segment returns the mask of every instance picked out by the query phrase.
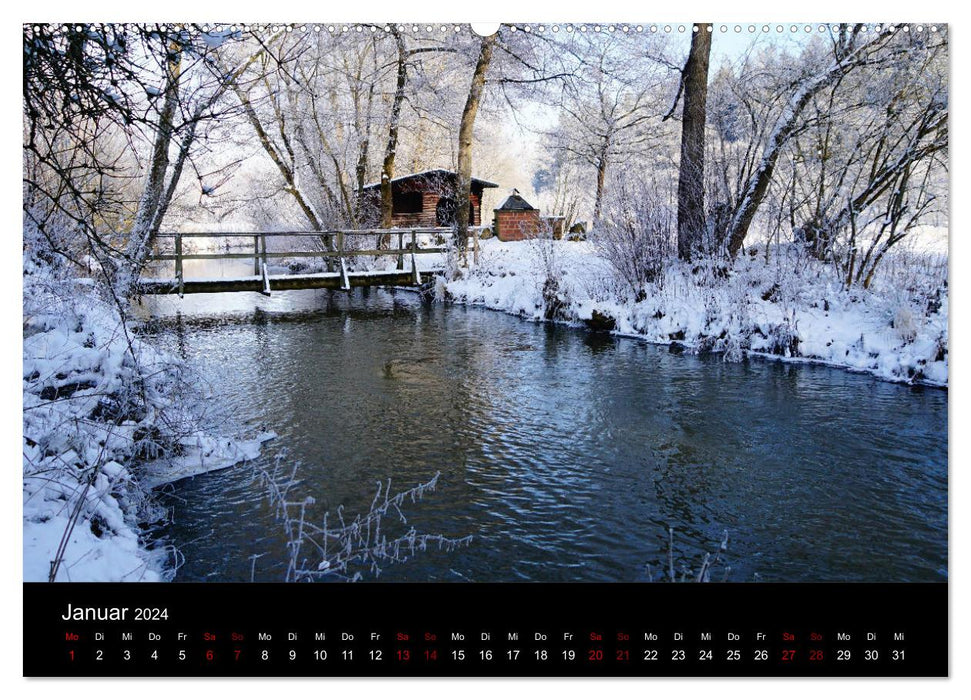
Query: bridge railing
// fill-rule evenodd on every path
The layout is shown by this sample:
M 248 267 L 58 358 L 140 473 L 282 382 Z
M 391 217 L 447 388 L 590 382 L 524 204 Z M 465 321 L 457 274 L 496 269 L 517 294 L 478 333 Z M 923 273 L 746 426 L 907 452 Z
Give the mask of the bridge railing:
M 397 258 L 396 270 L 404 270 L 406 258 L 410 261 L 413 284 L 421 284 L 421 274 L 418 268 L 416 256 L 448 252 L 448 247 L 439 244 L 421 248 L 419 238 L 433 236 L 433 243 L 454 237 L 455 231 L 451 228 L 426 228 L 363 229 L 314 231 L 244 232 L 240 231 L 196 232 L 165 232 L 157 234 L 156 238 L 159 242 L 171 239 L 174 243 L 172 254 L 160 252 L 149 256 L 146 261 L 174 262 L 179 295 L 183 294 L 184 283 L 183 262 L 189 260 L 218 260 L 253 259 L 254 276 L 262 277 L 265 294 L 270 294 L 270 285 L 267 262 L 272 259 L 297 258 L 317 258 L 336 261 L 335 272 L 341 276 L 341 288 L 350 289 L 346 259 L 356 257 L 392 256 Z M 252 252 L 184 252 L 185 239 L 252 239 Z M 282 251 L 269 251 L 267 245 L 267 239 L 312 239 L 320 247 Z M 377 237 L 378 243 L 375 247 L 355 247 L 352 240 L 357 237 Z M 475 250 L 477 256 L 479 234 L 484 227 L 469 227 Z

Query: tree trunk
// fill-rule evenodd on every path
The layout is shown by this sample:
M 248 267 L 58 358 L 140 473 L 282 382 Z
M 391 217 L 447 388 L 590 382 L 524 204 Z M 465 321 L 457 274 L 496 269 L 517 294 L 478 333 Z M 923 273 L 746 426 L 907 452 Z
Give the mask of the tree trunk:
M 203 110 L 200 105 L 196 110 L 186 132 L 183 136 L 179 145 L 179 151 L 172 168 L 172 172 L 168 184 L 157 205 L 151 228 L 152 236 L 160 230 L 161 223 L 170 205 L 181 177 L 190 149 L 194 142 L 198 124 L 202 116 Z
M 362 121 L 360 113 L 356 111 L 356 123 L 359 140 L 359 150 L 355 173 L 356 179 L 356 195 L 355 220 L 360 220 L 360 208 L 363 204 L 365 187 L 370 157 L 370 144 L 374 99 L 376 84 L 375 80 L 371 79 L 368 87 L 365 116 Z M 372 50 L 376 66 L 377 56 L 376 42 L 372 40 Z
M 595 199 L 593 215 L 593 224 L 595 228 L 599 224 L 601 216 L 603 201 L 603 195 L 605 187 L 605 181 L 608 164 L 608 156 L 609 144 L 606 144 L 602 150 L 598 158 L 597 165 L 597 173 Z
M 464 253 L 467 243 L 471 195 L 472 150 L 474 124 L 483 91 L 486 75 L 490 64 L 497 34 L 481 38 L 480 51 L 473 75 L 467 100 L 461 118 L 457 159 L 458 175 L 456 198 L 456 239 L 459 250 Z
M 697 32 L 693 34 L 688 57 L 684 70 L 684 99 L 678 194 L 678 214 L 677 229 L 679 258 L 690 261 L 693 252 L 701 248 L 705 227 L 704 192 L 704 168 L 706 109 L 711 38 L 710 25 L 699 23 Z
M 394 95 L 391 112 L 387 143 L 382 166 L 380 187 L 381 201 L 381 228 L 391 228 L 393 208 L 392 187 L 391 181 L 394 176 L 395 161 L 398 138 L 401 108 L 404 98 L 405 88 L 407 80 L 407 53 L 403 38 L 392 24 L 392 29 L 397 45 L 398 52 L 396 90 Z
M 172 141 L 174 121 L 179 99 L 179 89 L 181 74 L 181 47 L 172 42 L 169 48 L 167 63 L 167 76 L 163 104 L 156 129 L 147 179 L 139 202 L 127 251 L 129 259 L 136 269 L 140 267 L 142 259 L 150 247 L 157 229 L 152 230 L 161 220 L 156 216 L 165 191 L 165 182 L 169 164 L 169 149 Z

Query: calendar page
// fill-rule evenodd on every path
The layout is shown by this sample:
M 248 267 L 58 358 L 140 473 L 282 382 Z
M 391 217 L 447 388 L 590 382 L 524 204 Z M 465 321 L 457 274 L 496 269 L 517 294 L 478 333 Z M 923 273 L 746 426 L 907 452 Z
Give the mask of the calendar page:
M 623 22 L 438 23 L 426 22 L 27 23 L 23 25 L 23 568 L 25 676 L 474 676 L 779 677 L 948 675 L 949 31 L 946 23 L 635 22 Z

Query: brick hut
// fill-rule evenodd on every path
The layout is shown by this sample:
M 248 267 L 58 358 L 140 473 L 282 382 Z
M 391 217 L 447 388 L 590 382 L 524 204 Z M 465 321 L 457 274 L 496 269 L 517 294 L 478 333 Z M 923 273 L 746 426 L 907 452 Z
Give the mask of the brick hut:
M 494 210 L 495 234 L 502 241 L 517 241 L 535 237 L 540 232 L 540 211 L 531 205 L 514 189 L 510 195 L 499 208 Z
M 392 179 L 392 226 L 400 228 L 421 227 L 449 227 L 455 224 L 457 173 L 442 169 L 434 169 Z M 381 202 L 380 183 L 374 183 L 363 188 L 360 207 L 362 221 L 379 226 L 381 218 Z M 497 184 L 472 177 L 471 182 L 469 226 L 481 226 L 481 201 L 484 188 L 497 188 Z

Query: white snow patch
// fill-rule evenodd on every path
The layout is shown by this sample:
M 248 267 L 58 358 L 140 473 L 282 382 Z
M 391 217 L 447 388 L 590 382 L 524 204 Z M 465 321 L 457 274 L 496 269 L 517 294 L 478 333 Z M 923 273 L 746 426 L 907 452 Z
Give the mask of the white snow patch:
M 278 437 L 274 431 L 259 433 L 254 439 L 240 440 L 229 438 L 218 438 L 199 432 L 192 436 L 179 440 L 185 451 L 185 455 L 147 464 L 140 482 L 143 487 L 154 489 L 164 484 L 232 467 L 242 462 L 255 459 L 259 456 L 262 443 Z
M 483 306 L 533 320 L 547 319 L 547 302 L 542 291 L 551 268 L 557 279 L 561 306 L 555 320 L 583 326 L 596 314 L 614 319 L 613 333 L 661 344 L 681 343 L 689 350 L 722 352 L 731 360 L 747 354 L 797 361 L 811 361 L 868 373 L 887 380 L 946 386 L 948 378 L 948 306 L 946 262 L 897 269 L 884 262 L 886 272 L 870 290 L 844 290 L 830 266 L 800 257 L 797 265 L 793 246 L 775 250 L 767 265 L 762 255 L 739 257 L 727 279 L 711 276 L 703 280 L 687 266 L 672 261 L 665 271 L 663 284 L 652 285 L 643 301 L 635 301 L 591 242 L 547 241 L 502 242 L 495 239 L 483 241 L 479 265 L 461 270 L 459 279 L 440 281 L 436 295 L 460 303 Z M 940 234 L 935 232 L 930 247 L 936 253 Z

